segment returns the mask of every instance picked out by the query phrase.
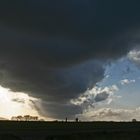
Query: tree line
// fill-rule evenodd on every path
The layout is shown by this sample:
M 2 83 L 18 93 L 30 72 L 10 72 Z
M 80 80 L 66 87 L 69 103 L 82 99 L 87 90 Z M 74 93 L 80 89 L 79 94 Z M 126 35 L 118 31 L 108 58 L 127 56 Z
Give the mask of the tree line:
M 11 117 L 11 120 L 14 121 L 45 121 L 43 119 L 39 119 L 39 117 L 37 116 L 33 116 L 27 115 L 23 116 L 19 115 L 20 116 L 15 116 Z

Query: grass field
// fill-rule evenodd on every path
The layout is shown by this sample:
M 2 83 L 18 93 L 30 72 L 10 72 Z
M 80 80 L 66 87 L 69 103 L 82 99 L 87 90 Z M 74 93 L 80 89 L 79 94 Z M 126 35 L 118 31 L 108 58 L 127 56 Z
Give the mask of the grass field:
M 26 140 L 29 137 L 34 140 L 120 140 L 135 140 L 140 139 L 140 123 L 138 122 L 76 122 L 48 122 L 19 122 L 5 121 L 1 121 L 0 124 L 0 140 L 6 140 L 4 139 L 11 140 L 15 140 L 17 139 L 7 138 L 9 137 L 13 135 L 13 136 L 17 136 L 21 138 Z M 8 137 L 5 136 L 7 135 Z

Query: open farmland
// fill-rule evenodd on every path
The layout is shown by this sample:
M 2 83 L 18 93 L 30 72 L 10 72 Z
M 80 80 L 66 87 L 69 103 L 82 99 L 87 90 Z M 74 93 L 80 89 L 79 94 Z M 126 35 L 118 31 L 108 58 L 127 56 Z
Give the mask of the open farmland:
M 140 123 L 138 122 L 76 122 L 48 122 L 19 122 L 4 121 L 0 122 L 0 140 L 95 140 L 93 139 L 100 140 L 132 140 L 139 139 L 140 137 Z

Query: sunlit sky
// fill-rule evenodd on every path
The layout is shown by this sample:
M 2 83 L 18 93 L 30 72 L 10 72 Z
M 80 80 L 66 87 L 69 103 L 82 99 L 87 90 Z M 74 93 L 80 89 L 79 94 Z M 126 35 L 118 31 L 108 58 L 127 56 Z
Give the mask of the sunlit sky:
M 10 89 L 2 87 L 1 85 L 0 87 L 0 102 L 1 100 L 0 105 L 0 119 L 11 119 L 11 117 L 16 116 L 22 115 L 22 116 L 26 115 L 39 116 L 40 118 L 41 120 L 41 118 L 45 119 L 48 117 L 46 116 L 45 118 L 39 114 L 35 107 L 34 103 L 32 102 L 36 102 L 40 100 L 39 99 L 31 97 L 28 94 L 24 93 L 16 92 L 12 92 Z
M 120 59 L 111 64 L 106 67 L 105 76 L 105 77 L 101 82 L 97 83 L 96 89 L 94 86 L 91 91 L 93 95 L 97 94 L 97 89 L 101 91 L 100 93 L 106 91 L 109 93 L 111 90 L 111 94 L 105 101 L 103 96 L 103 100 L 102 100 L 97 103 L 95 103 L 95 106 L 90 108 L 83 113 L 85 113 L 84 117 L 89 119 L 100 120 L 104 120 L 111 121 L 109 120 L 116 121 L 129 121 L 134 118 L 135 118 L 140 121 L 140 101 L 139 103 L 140 95 L 140 84 L 139 86 L 140 80 L 140 73 L 139 56 L 139 52 L 137 52 L 137 58 L 133 56 L 133 58 L 130 58 L 129 53 L 127 56 Z M 83 119 L 83 115 L 81 118 Z

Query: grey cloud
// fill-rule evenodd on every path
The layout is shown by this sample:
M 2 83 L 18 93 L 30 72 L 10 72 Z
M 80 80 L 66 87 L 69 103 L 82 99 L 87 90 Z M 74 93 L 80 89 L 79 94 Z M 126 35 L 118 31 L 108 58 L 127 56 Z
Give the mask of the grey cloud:
M 45 111 L 44 114 L 46 114 L 47 117 L 62 119 L 65 119 L 67 117 L 69 119 L 75 119 L 75 115 L 77 114 L 81 114 L 83 111 L 81 107 L 77 105 L 69 104 L 61 104 L 60 102 L 58 103 L 54 102 L 56 103 L 50 103 L 52 104 L 47 103 L 43 103 L 42 105 L 44 110 L 47 110 L 47 114 Z
M 96 95 L 94 99 L 96 103 L 97 102 L 98 102 L 106 100 L 109 96 L 111 94 L 105 93 L 107 92 L 103 92 L 101 93 Z
M 9 120 L 6 118 L 0 117 L 0 120 Z
M 12 101 L 20 103 L 23 103 L 24 105 L 25 101 L 24 99 L 15 98 L 13 99 L 12 100 Z
M 73 116 L 75 111 L 75 114 L 79 113 L 79 110 L 81 113 L 80 107 L 72 105 L 67 106 L 67 102 L 69 102 L 69 100 L 73 98 L 77 98 L 80 94 L 84 93 L 87 89 L 87 88 L 91 88 L 94 84 L 102 79 L 104 75 L 104 68 L 102 67 L 102 63 L 97 61 L 91 61 L 83 64 L 78 65 L 71 67 L 64 68 L 50 69 L 40 69 L 40 67 L 31 68 L 26 67 L 26 69 L 24 69 L 24 65 L 19 68 L 13 66 L 13 63 L 10 63 L 6 64 L 0 72 L 3 74 L 1 79 L 0 81 L 2 86 L 9 87 L 14 91 L 25 92 L 32 96 L 38 97 L 47 102 L 52 102 L 54 103 L 49 106 L 41 103 L 43 106 L 42 110 L 46 110 L 47 114 L 54 115 L 51 117 L 57 116 L 64 117 L 65 112 L 69 111 L 69 115 L 67 112 L 67 117 Z M 54 104 L 60 104 L 62 103 L 63 104 L 59 106 Z M 39 112 L 42 113 L 41 109 Z M 73 110 L 70 110 L 70 106 L 71 108 Z M 62 110 L 64 112 L 61 114 Z M 56 113 L 60 112 L 60 114 Z
M 65 119 L 67 117 L 69 119 L 75 119 L 75 115 L 77 114 L 81 114 L 83 111 L 81 107 L 82 106 L 71 104 L 72 103 L 68 103 L 64 102 L 66 103 L 59 102 L 53 101 L 55 102 L 49 101 L 47 101 L 43 100 L 45 101 L 39 100 L 38 102 L 31 100 L 30 101 L 32 102 L 33 106 L 33 108 L 37 108 L 36 109 L 40 114 L 42 116 L 53 119 Z

